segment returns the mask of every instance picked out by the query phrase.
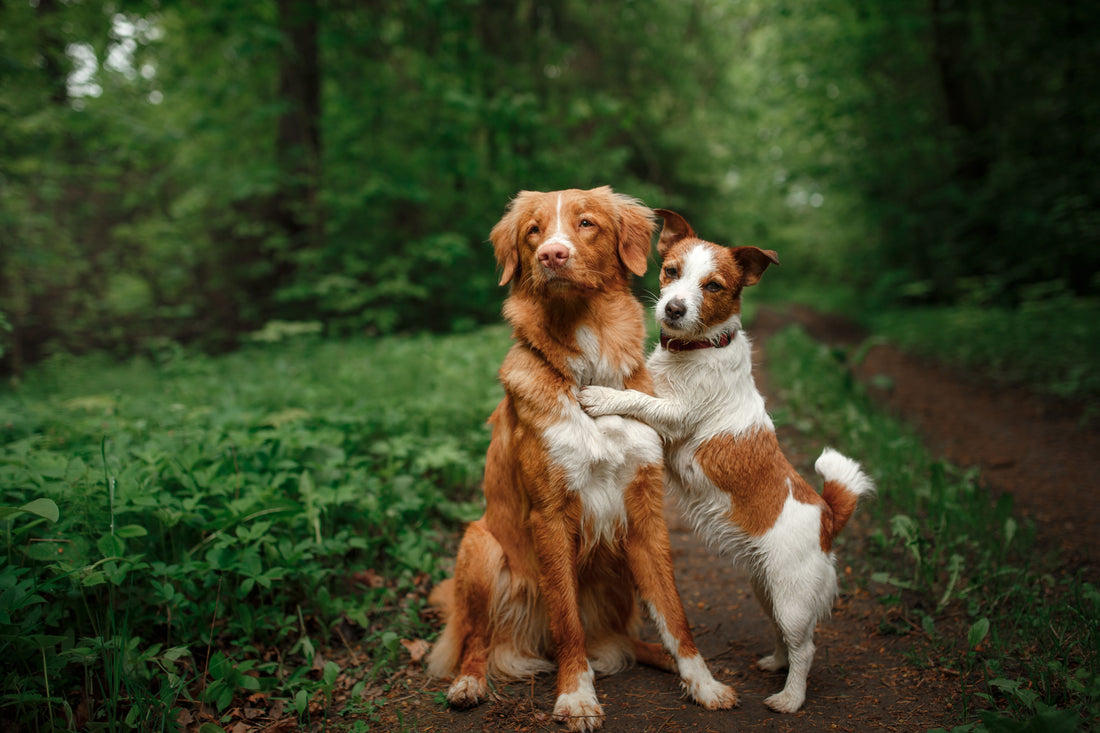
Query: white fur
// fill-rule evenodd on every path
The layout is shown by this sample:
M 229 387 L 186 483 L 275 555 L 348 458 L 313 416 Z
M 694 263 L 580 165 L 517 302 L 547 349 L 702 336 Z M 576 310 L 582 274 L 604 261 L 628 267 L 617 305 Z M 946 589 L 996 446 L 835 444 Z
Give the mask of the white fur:
M 676 657 L 678 668 L 684 688 L 688 695 L 702 706 L 710 710 L 725 709 L 737 704 L 737 697 L 732 688 L 716 681 L 711 675 L 703 658 L 700 654 L 689 657 Z
M 594 674 L 590 665 L 586 671 L 578 675 L 575 692 L 559 694 L 553 712 L 557 721 L 566 723 L 567 729 L 571 731 L 592 731 L 602 726 L 604 719 L 604 712 L 597 699 L 594 687 Z
M 488 688 L 484 679 L 479 679 L 473 676 L 465 675 L 456 678 L 449 687 L 447 694 L 447 698 L 450 704 L 456 707 L 463 708 L 471 707 L 485 699 L 488 693 Z
M 656 308 L 658 322 L 663 324 L 662 319 L 666 305 L 673 299 L 680 298 L 684 303 L 687 310 L 681 321 L 684 325 L 681 330 L 686 330 L 698 322 L 703 301 L 703 291 L 699 286 L 701 280 L 714 270 L 714 257 L 709 247 L 700 245 L 687 250 L 680 264 L 681 270 L 678 277 L 663 287 Z
M 769 671 L 790 667 L 784 689 L 764 702 L 778 712 L 795 712 L 804 702 L 807 676 L 814 656 L 813 634 L 818 620 L 829 613 L 837 590 L 833 556 L 822 551 L 820 543 L 821 507 L 796 501 L 789 482 L 773 489 L 786 492 L 787 498 L 772 526 L 759 537 L 752 537 L 731 522 L 731 495 L 709 479 L 695 457 L 702 443 L 724 434 L 738 439 L 758 430 L 775 431 L 751 374 L 751 344 L 740 328 L 739 315 L 719 324 L 698 323 L 703 282 L 714 263 L 707 246 L 691 248 L 681 261 L 681 276 L 665 286 L 656 310 L 659 323 L 667 301 L 679 297 L 688 308 L 677 335 L 707 339 L 737 329 L 736 335 L 727 347 L 674 352 L 658 347 L 648 360 L 657 398 L 632 390 L 621 391 L 602 387 L 586 387 L 578 398 L 590 416 L 621 415 L 637 419 L 655 428 L 664 440 L 666 476 L 670 493 L 676 494 L 691 525 L 712 550 L 747 564 L 756 595 L 776 629 L 776 650 L 757 663 Z M 873 492 L 873 484 L 857 463 L 827 447 L 814 468 L 827 480 L 837 481 L 858 495 Z
M 572 240 L 568 226 L 568 222 L 562 217 L 562 206 L 563 198 L 560 193 L 557 198 L 555 217 L 547 232 L 547 238 L 541 243 L 542 245 L 553 244 L 562 244 L 567 248 L 571 258 L 576 252 L 576 245 Z
M 581 498 L 585 520 L 591 523 L 591 532 L 586 532 L 586 536 L 610 542 L 621 527 L 625 527 L 626 514 L 623 496 L 625 490 L 641 466 L 659 463 L 662 458 L 660 441 L 653 429 L 637 421 L 615 416 L 608 416 L 594 419 L 585 413 L 571 396 L 563 394 L 560 398 L 561 409 L 559 421 L 543 431 L 543 436 L 550 462 L 564 470 L 569 490 L 577 492 Z
M 843 455 L 831 448 L 826 447 L 815 463 L 815 471 L 827 481 L 835 481 L 843 485 L 850 491 L 859 495 L 874 493 L 874 485 L 870 478 L 866 476 L 857 462 Z
M 582 386 L 596 384 L 621 389 L 633 366 L 629 363 L 625 362 L 617 366 L 611 364 L 601 352 L 599 336 L 588 326 L 580 326 L 575 333 L 576 343 L 582 352 L 579 356 L 569 359 L 567 363 L 576 383 Z

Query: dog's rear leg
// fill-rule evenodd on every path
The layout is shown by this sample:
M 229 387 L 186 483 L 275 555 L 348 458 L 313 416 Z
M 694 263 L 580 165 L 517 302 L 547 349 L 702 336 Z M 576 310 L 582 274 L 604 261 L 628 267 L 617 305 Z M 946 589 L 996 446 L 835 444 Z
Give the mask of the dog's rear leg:
M 771 654 L 761 658 L 757 662 L 757 666 L 767 671 L 776 672 L 788 666 L 788 653 L 784 636 L 776 621 L 772 603 L 765 587 L 754 575 L 751 580 L 752 587 L 759 603 L 771 622 L 775 638 L 775 651 Z
M 634 651 L 637 662 L 663 671 L 673 673 L 678 672 L 675 663 L 661 645 L 642 641 L 638 639 L 633 639 Z
M 813 637 L 816 625 L 816 615 L 803 598 L 795 598 L 782 599 L 791 602 L 787 605 L 775 604 L 774 610 L 776 622 L 782 638 L 781 645 L 787 649 L 788 672 L 784 688 L 764 701 L 768 707 L 778 712 L 791 713 L 796 712 L 805 701 L 807 680 L 815 652 Z
M 627 537 L 627 560 L 639 591 L 660 633 L 664 646 L 675 661 L 684 688 L 695 701 L 707 709 L 726 709 L 737 705 L 738 699 L 734 690 L 714 679 L 694 642 L 676 585 L 671 558 L 671 548 L 663 513 L 663 489 L 660 465 L 642 467 L 637 477 L 628 489 L 627 501 L 632 502 L 631 522 Z
M 436 653 L 442 659 L 459 657 L 459 669 L 447 693 L 448 702 L 454 707 L 465 708 L 477 705 L 487 697 L 488 689 L 486 671 L 492 622 L 490 614 L 497 581 L 503 569 L 504 556 L 499 544 L 479 520 L 469 525 L 460 545 L 455 568 L 453 614 L 437 646 L 452 645 L 458 648 L 437 648 L 430 663 L 434 663 Z

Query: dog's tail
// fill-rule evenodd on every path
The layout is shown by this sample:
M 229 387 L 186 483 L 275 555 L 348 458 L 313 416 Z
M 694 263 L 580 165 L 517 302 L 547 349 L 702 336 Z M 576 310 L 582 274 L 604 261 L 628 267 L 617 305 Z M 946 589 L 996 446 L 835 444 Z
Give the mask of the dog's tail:
M 828 550 L 853 513 L 861 496 L 874 494 L 875 488 L 873 481 L 864 473 L 857 462 L 830 448 L 825 448 L 815 464 L 815 471 L 824 478 L 823 498 L 830 511 L 823 514 L 821 534 L 823 546 Z

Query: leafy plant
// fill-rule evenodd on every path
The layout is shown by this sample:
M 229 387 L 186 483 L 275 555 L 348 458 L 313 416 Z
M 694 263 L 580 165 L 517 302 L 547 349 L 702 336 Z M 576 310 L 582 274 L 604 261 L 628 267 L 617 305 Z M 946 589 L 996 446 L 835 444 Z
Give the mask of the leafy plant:
M 0 395 L 0 517 L 6 540 L 0 560 L 0 647 L 9 663 L 2 678 L 5 715 L 30 725 L 61 726 L 73 714 L 72 689 L 92 722 L 116 729 L 159 730 L 201 700 L 222 711 L 248 693 L 268 695 L 323 710 L 333 701 L 338 669 L 315 660 L 332 643 L 363 642 L 358 679 L 386 673 L 404 649 L 396 640 L 426 635 L 419 597 L 424 586 L 444 573 L 449 543 L 459 523 L 479 514 L 478 483 L 488 436 L 485 420 L 500 395 L 493 376 L 509 340 L 505 328 L 445 339 L 423 337 L 337 343 L 291 339 L 215 359 L 180 354 L 159 365 L 140 359 L 121 367 L 90 359 L 59 359 L 30 374 L 21 388 Z

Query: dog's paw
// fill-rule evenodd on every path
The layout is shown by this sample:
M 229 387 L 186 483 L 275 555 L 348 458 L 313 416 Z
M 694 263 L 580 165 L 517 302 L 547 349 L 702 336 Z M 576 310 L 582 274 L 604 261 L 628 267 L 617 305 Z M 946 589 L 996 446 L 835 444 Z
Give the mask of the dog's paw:
M 593 417 L 597 417 L 615 414 L 611 407 L 610 403 L 617 391 L 610 388 L 599 386 L 589 386 L 581 389 L 578 395 L 578 399 L 585 412 Z
M 734 689 L 713 679 L 702 683 L 691 685 L 688 690 L 689 694 L 696 703 L 709 710 L 731 709 L 739 704 L 738 696 Z
M 572 693 L 564 693 L 558 696 L 554 709 L 554 717 L 559 722 L 565 723 L 567 730 L 577 732 L 593 731 L 602 727 L 604 722 L 604 712 L 595 695 L 584 690 L 579 690 Z
M 681 683 L 685 691 L 695 702 L 709 710 L 726 709 L 736 706 L 738 702 L 738 696 L 732 688 L 715 680 L 709 671 L 706 664 L 700 654 L 693 657 L 677 659 L 681 677 Z
M 787 667 L 788 663 L 786 659 L 778 655 L 774 654 L 760 658 L 756 663 L 758 667 L 766 671 L 773 672 L 777 672 Z
M 799 710 L 804 702 L 806 696 L 784 690 L 767 698 L 764 702 L 768 707 L 774 711 L 782 713 L 793 713 Z
M 456 678 L 449 688 L 447 694 L 448 703 L 455 708 L 467 708 L 474 707 L 488 696 L 488 687 L 485 679 L 475 677 L 471 675 L 465 675 Z

